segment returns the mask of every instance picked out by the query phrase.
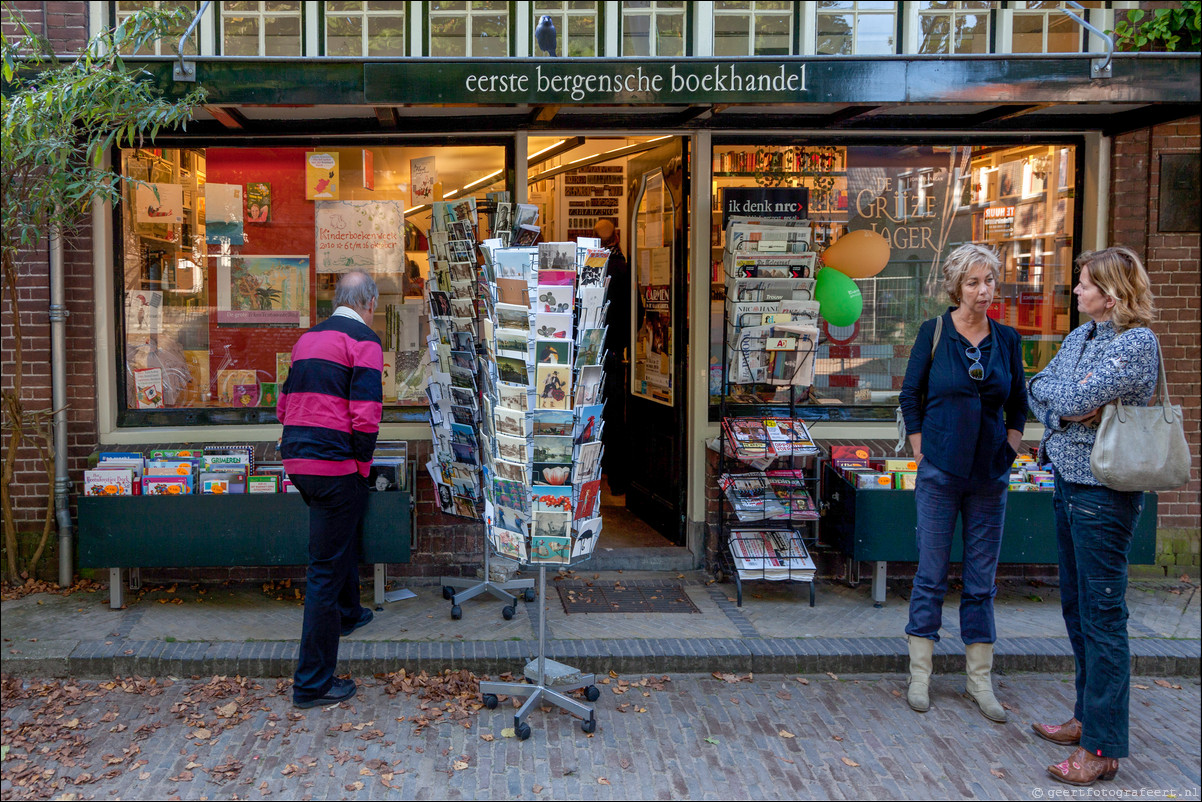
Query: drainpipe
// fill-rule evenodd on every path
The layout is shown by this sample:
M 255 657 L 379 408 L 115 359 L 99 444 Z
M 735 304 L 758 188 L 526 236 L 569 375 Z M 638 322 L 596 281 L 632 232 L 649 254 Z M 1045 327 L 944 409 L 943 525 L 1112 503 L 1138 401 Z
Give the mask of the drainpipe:
M 58 584 L 64 588 L 71 585 L 73 577 L 73 526 L 69 506 L 70 482 L 68 468 L 66 348 L 66 320 L 68 312 L 64 303 L 64 265 L 62 240 L 57 226 L 52 229 L 49 241 L 50 279 L 51 368 L 55 466 L 55 508 L 59 539 L 59 559 Z

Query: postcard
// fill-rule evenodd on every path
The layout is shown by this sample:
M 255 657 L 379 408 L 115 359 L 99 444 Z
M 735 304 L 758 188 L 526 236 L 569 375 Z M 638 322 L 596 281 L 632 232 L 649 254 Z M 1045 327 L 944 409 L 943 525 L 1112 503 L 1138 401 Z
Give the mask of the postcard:
M 532 507 L 534 512 L 559 511 L 570 515 L 572 508 L 572 489 L 569 484 L 540 486 L 534 489 L 532 496 Z
M 528 283 L 534 272 L 533 263 L 538 249 L 530 247 L 512 247 L 496 252 L 496 261 L 495 265 L 498 279 L 505 278 L 520 279 Z
M 572 438 L 567 436 L 539 435 L 533 437 L 533 458 L 534 462 L 570 463 L 572 461 L 573 445 Z
M 594 479 L 585 482 L 581 485 L 573 516 L 576 521 L 593 517 L 599 509 L 600 489 L 600 479 Z
M 493 482 L 493 496 L 496 506 L 515 510 L 522 513 L 528 513 L 530 509 L 530 492 L 528 487 L 522 482 L 494 477 Z
M 514 509 L 496 505 L 493 509 L 494 516 L 493 520 L 494 526 L 525 536 L 529 516 Z
M 494 339 L 497 356 L 505 356 L 520 359 L 525 363 L 529 353 L 529 335 L 528 331 L 502 328 L 497 328 L 495 332 Z
M 566 534 L 556 534 L 569 532 L 565 515 L 553 514 L 543 514 L 534 518 L 534 530 L 536 534 L 531 538 L 530 553 L 530 563 L 565 564 L 570 563 L 571 546 L 570 537 Z
M 572 467 L 570 461 L 563 462 L 534 462 L 531 473 L 533 485 L 539 489 L 549 486 L 555 487 L 562 486 L 570 486 Z
M 498 525 L 490 528 L 490 538 L 496 551 L 500 555 L 522 562 L 527 562 L 525 543 L 525 538 L 522 533 L 512 532 Z
M 585 557 L 591 554 L 595 547 L 602 528 L 602 520 L 599 516 L 591 519 L 576 521 L 575 526 L 575 537 L 572 552 L 572 559 Z
M 570 339 L 572 328 L 572 315 L 568 313 L 536 313 L 533 332 L 540 338 L 549 339 Z
M 529 307 L 522 305 L 514 305 L 502 303 L 497 303 L 494 308 L 495 310 L 497 327 L 506 329 L 528 331 L 530 330 L 529 313 Z M 568 323 L 570 327 L 570 315 L 568 315 Z
M 578 485 L 599 477 L 603 444 L 599 441 L 594 441 L 580 446 L 574 464 L 573 482 Z
M 499 458 L 524 465 L 530 461 L 527 448 L 527 441 L 525 437 L 516 437 L 498 432 L 496 436 L 497 452 Z
M 537 282 L 539 286 L 559 286 L 574 287 L 576 279 L 576 272 L 573 270 L 561 270 L 553 269 L 551 270 L 539 270 L 537 277 Z
M 539 285 L 535 292 L 536 303 L 530 305 L 538 312 L 561 313 L 569 313 L 573 311 L 574 298 L 571 286 L 547 286 Z
M 500 278 L 496 279 L 497 295 L 497 301 L 501 303 L 529 307 L 529 285 L 525 278 Z
M 603 420 L 603 412 L 604 404 L 594 404 L 580 407 L 575 410 L 575 424 L 573 434 L 576 444 L 581 444 L 595 440 L 599 438 L 599 430 Z
M 514 410 L 527 411 L 529 407 L 529 386 L 524 383 L 516 384 L 503 381 L 498 381 L 497 386 L 497 399 L 498 406 Z
M 582 406 L 592 404 L 599 400 L 604 376 L 604 368 L 600 365 L 583 366 L 579 372 L 578 385 L 576 395 L 576 406 Z
M 536 369 L 536 409 L 569 409 L 571 404 L 571 370 L 568 366 L 539 364 Z
M 496 360 L 499 381 L 525 385 L 528 381 L 527 364 L 524 358 L 505 357 L 499 355 Z
M 571 343 L 564 340 L 550 340 L 540 339 L 535 341 L 535 363 L 541 365 L 546 364 L 569 365 L 571 354 Z
M 523 483 L 525 485 L 529 485 L 529 475 L 527 467 L 524 463 L 512 462 L 508 460 L 498 458 L 492 462 L 497 477 Z
M 606 329 L 586 329 L 580 333 L 576 363 L 578 369 L 588 366 L 601 364 L 601 360 L 606 331 Z
M 573 432 L 574 416 L 571 410 L 537 410 L 532 414 L 534 435 L 548 435 L 571 436 Z
M 525 412 L 499 407 L 493 410 L 493 417 L 496 433 L 523 438 L 530 436 L 530 422 Z

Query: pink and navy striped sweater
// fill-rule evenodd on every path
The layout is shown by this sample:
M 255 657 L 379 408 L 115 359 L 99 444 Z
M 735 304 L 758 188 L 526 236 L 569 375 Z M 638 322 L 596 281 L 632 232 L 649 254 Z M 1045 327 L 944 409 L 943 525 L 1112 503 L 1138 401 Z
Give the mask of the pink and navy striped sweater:
M 334 476 L 354 474 L 368 475 L 382 413 L 382 351 L 380 339 L 368 326 L 350 317 L 335 315 L 318 324 L 302 335 L 292 350 L 292 365 L 277 402 L 277 416 L 284 427 L 281 448 L 286 473 Z

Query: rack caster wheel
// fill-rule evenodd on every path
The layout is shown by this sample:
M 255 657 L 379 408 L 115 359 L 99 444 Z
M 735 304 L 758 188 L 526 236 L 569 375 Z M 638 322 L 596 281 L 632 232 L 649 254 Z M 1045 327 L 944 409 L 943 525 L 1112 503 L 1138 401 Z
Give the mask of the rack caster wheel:
M 531 727 L 526 722 L 521 722 L 515 728 L 515 733 L 519 739 L 523 741 L 529 739 L 532 733 Z
M 601 693 L 597 687 L 591 684 L 590 686 L 586 687 L 584 691 L 585 697 L 589 702 L 595 702 L 601 697 Z
M 531 588 L 526 588 L 523 592 L 523 600 L 526 602 L 531 602 L 535 601 L 536 597 L 535 591 Z
M 482 700 L 485 707 L 490 710 L 497 709 L 499 702 L 498 695 L 489 693 L 483 695 Z
M 453 620 L 460 620 L 462 617 L 462 609 L 460 605 L 453 605 L 451 609 L 451 616 Z
M 581 722 L 581 727 L 582 731 L 587 734 L 591 734 L 595 732 L 596 728 L 596 721 L 595 714 L 588 719 Z
M 442 586 L 442 595 L 445 600 L 451 600 L 454 595 L 453 589 L 448 586 Z
M 510 620 L 515 616 L 516 611 L 514 606 L 505 606 L 502 610 L 502 615 L 505 620 Z

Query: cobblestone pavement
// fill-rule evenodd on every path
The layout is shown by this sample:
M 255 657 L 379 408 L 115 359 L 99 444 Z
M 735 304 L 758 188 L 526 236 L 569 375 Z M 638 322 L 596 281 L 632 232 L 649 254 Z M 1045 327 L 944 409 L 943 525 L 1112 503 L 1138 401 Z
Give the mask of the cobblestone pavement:
M 125 799 L 765 799 L 817 798 L 1042 799 L 1074 790 L 1047 779 L 1043 768 L 1070 753 L 1032 735 L 1031 721 L 1061 720 L 1070 716 L 1072 685 L 1066 678 L 1021 673 L 998 678 L 998 695 L 1010 709 L 1010 724 L 990 724 L 962 694 L 962 677 L 936 676 L 931 713 L 915 714 L 905 706 L 903 678 L 896 675 L 637 676 L 603 677 L 594 735 L 583 734 L 578 719 L 559 711 L 531 713 L 532 737 L 523 742 L 512 736 L 512 703 L 493 711 L 481 708 L 471 679 L 459 673 L 426 689 L 442 687 L 448 694 L 423 697 L 396 674 L 360 680 L 360 695 L 345 706 L 299 712 L 290 707 L 288 680 L 216 678 L 99 681 L 4 679 L 2 798 Z M 1123 761 L 1116 781 L 1095 786 L 1095 794 L 1200 798 L 1200 691 L 1198 679 L 1136 679 L 1131 702 L 1133 757 Z

